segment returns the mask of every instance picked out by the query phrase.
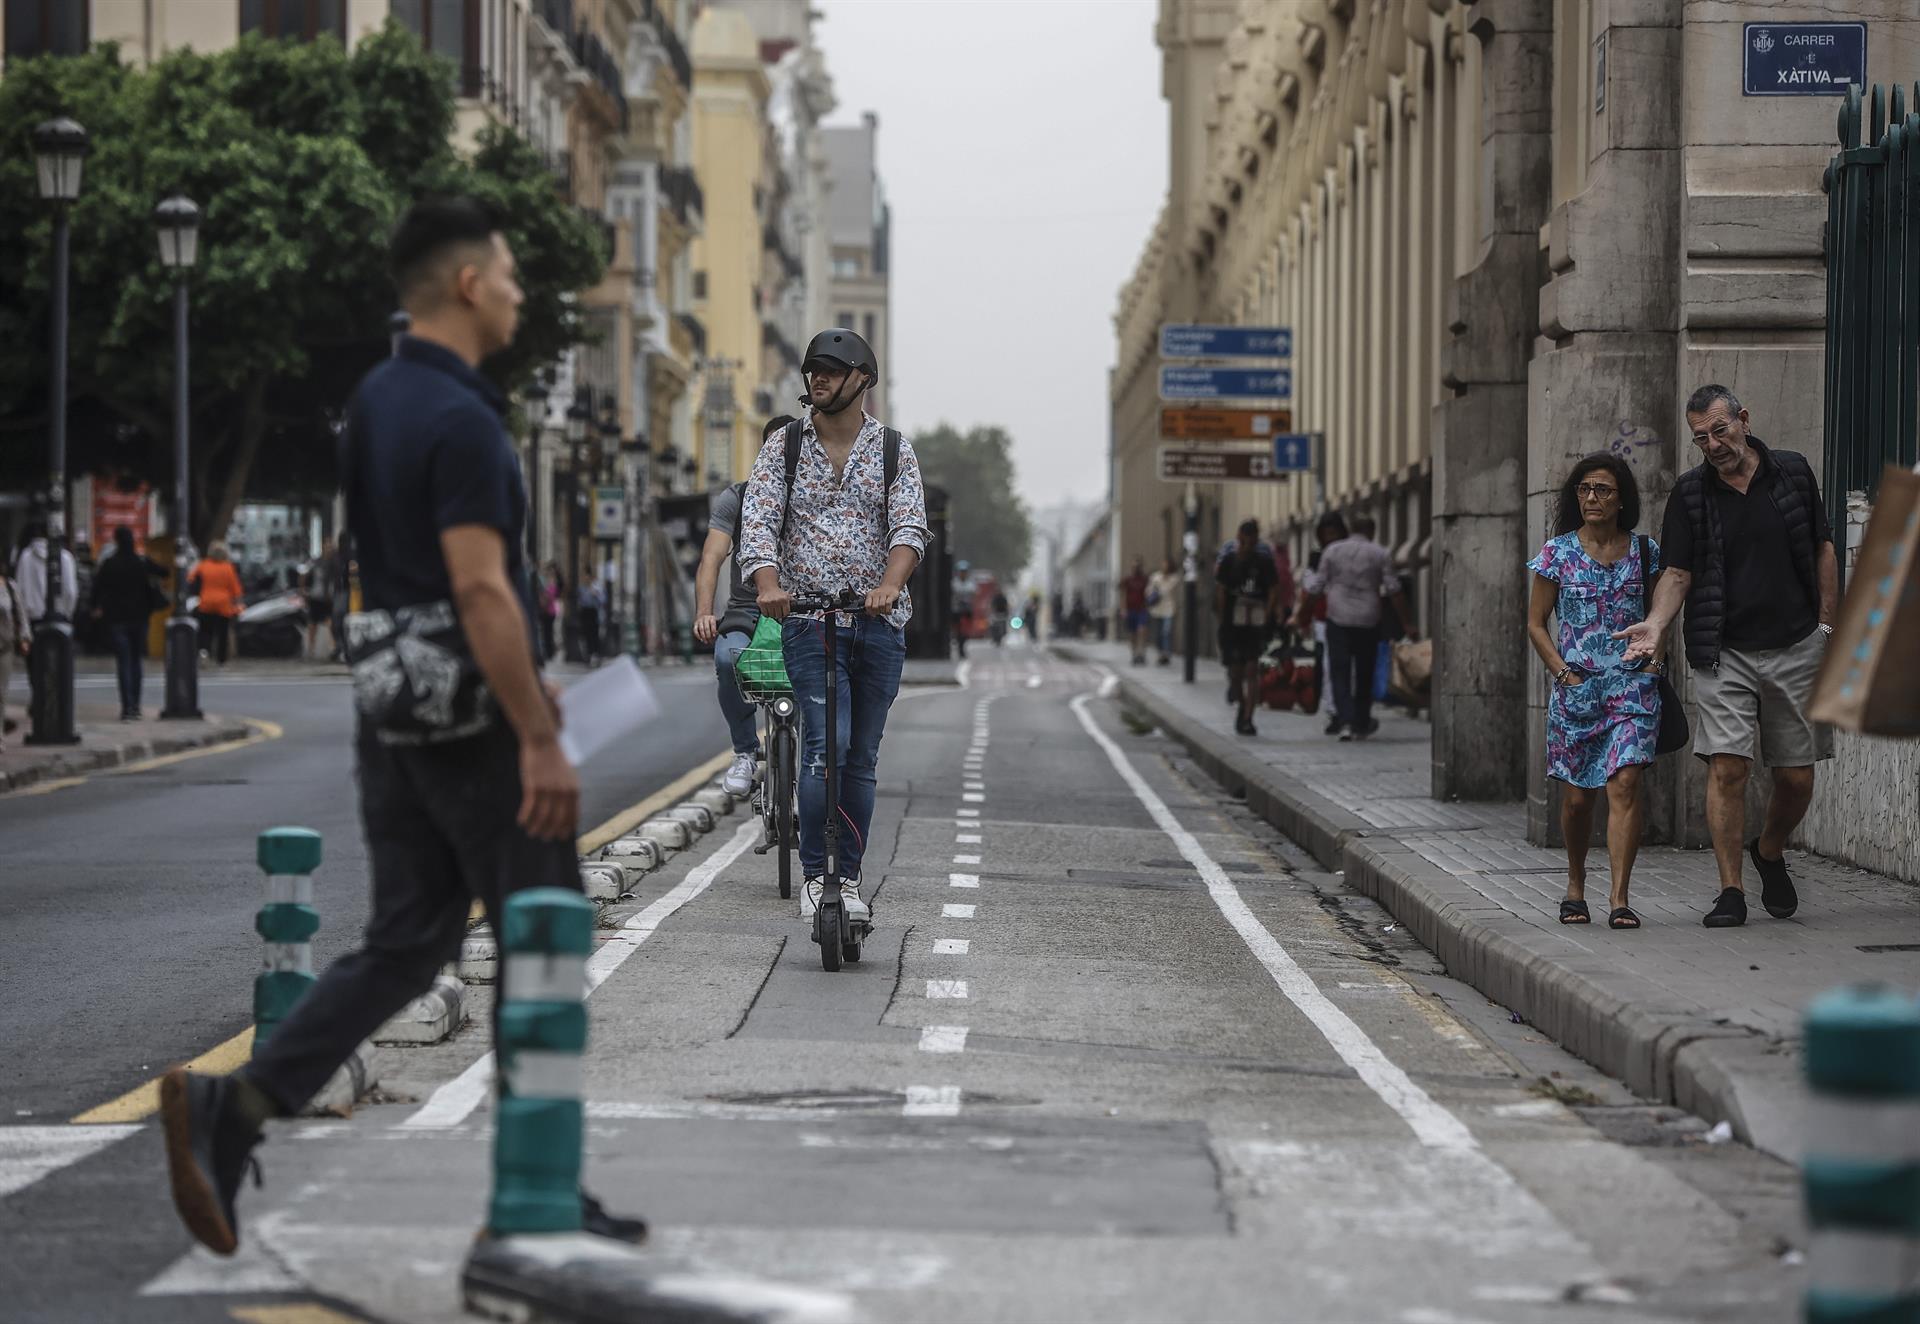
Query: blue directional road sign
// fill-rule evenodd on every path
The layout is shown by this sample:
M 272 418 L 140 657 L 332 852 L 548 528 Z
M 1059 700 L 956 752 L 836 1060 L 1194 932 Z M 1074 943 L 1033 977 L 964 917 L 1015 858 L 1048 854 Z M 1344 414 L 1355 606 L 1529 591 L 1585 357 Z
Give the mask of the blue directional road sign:
M 1215 399 L 1269 399 L 1286 401 L 1291 399 L 1291 369 L 1287 367 L 1267 368 L 1238 368 L 1170 365 L 1162 364 L 1160 380 L 1160 396 L 1164 400 Z
M 1312 468 L 1313 444 L 1312 434 L 1276 434 L 1273 440 L 1273 464 L 1276 471 L 1287 472 L 1305 472 Z
M 1218 325 L 1168 324 L 1161 327 L 1160 353 L 1163 358 L 1290 358 L 1292 351 L 1291 328 Z

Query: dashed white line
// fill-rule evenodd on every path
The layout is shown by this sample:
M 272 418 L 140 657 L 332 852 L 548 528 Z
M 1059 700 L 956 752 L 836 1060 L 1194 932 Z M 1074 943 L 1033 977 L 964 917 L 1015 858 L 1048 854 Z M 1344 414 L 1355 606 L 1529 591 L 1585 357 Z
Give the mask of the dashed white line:
M 943 938 L 934 940 L 932 947 L 933 955 L 965 955 L 969 953 L 970 940 L 964 939 Z
M 981 863 L 982 857 L 977 854 L 955 854 L 952 861 L 955 864 L 968 864 L 977 865 Z
M 975 874 L 954 872 L 949 874 L 949 880 L 950 886 L 958 888 L 976 888 L 980 886 L 979 876 Z
M 962 801 L 969 803 L 984 803 L 985 797 L 983 793 L 969 791 L 962 794 Z
M 920 1051 L 932 1053 L 958 1053 L 963 1051 L 969 1031 L 968 1027 L 960 1026 L 930 1025 L 923 1028 L 919 1044 Z
M 961 1092 L 958 1086 L 948 1085 L 944 1086 L 908 1086 L 906 1102 L 902 1110 L 904 1116 L 957 1116 L 960 1110 Z
M 965 1000 L 969 998 L 968 982 L 964 980 L 927 980 L 926 985 L 926 995 L 929 999 L 940 1000 Z
M 956 844 L 980 844 L 983 840 L 982 835 L 975 833 L 958 833 L 955 838 Z
M 974 919 L 976 908 L 975 904 L 955 903 L 943 904 L 942 913 L 942 918 L 959 919 Z
M 980 817 L 981 810 L 962 808 L 956 811 L 957 816 L 963 818 L 976 818 Z

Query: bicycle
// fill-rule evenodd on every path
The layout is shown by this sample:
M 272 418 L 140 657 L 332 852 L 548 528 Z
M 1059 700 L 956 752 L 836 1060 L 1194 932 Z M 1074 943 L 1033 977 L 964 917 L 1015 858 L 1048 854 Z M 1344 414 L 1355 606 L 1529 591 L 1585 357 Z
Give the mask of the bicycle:
M 777 849 L 778 894 L 783 900 L 792 898 L 792 858 L 797 847 L 796 802 L 799 743 L 798 710 L 791 684 L 782 666 L 761 671 L 750 662 L 736 666 L 736 682 L 744 698 L 760 706 L 765 714 L 765 768 L 752 802 L 762 821 L 764 836 L 753 852 L 760 855 Z M 752 655 L 742 654 L 743 662 Z
M 848 589 L 837 595 L 794 596 L 794 612 L 823 611 L 825 678 L 825 827 L 826 865 L 822 878 L 822 893 L 814 916 L 812 939 L 819 947 L 824 970 L 838 972 L 843 962 L 856 963 L 861 959 L 863 941 L 871 931 L 870 923 L 849 921 L 842 898 L 839 870 L 839 799 L 837 755 L 837 612 L 862 610 L 865 596 Z

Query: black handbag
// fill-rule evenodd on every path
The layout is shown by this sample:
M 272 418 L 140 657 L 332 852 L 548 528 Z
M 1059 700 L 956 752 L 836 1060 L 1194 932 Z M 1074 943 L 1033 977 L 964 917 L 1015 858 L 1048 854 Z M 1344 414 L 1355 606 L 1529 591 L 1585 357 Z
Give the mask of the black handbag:
M 1659 669 L 1655 672 L 1660 708 L 1655 748 L 1658 756 L 1683 750 L 1690 743 L 1691 731 L 1682 703 L 1662 664 L 1657 659 L 1649 664 Z M 1645 535 L 1636 535 L 1643 578 L 1642 601 L 1642 620 L 1646 617 L 1649 603 L 1647 589 L 1647 568 L 1650 563 L 1648 540 Z
M 438 744 L 475 736 L 489 729 L 498 718 L 498 707 L 473 656 L 454 604 L 447 599 L 395 608 L 367 610 L 346 615 L 344 651 L 351 669 L 357 715 L 381 744 L 413 746 Z M 339 553 L 342 565 L 351 565 L 355 427 L 345 430 L 338 454 L 342 489 L 348 514 L 348 527 L 341 531 Z

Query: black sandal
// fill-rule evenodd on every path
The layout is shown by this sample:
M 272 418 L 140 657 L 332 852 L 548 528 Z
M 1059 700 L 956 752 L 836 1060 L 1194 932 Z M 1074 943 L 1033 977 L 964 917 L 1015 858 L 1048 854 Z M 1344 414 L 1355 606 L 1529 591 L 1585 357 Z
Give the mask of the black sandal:
M 1618 930 L 1637 929 L 1641 928 L 1641 921 L 1637 915 L 1631 908 L 1623 906 L 1612 910 L 1609 916 L 1608 923 L 1608 928 Z
M 1565 898 L 1560 902 L 1559 922 L 1563 924 L 1586 924 L 1592 921 L 1587 903 L 1583 900 Z

